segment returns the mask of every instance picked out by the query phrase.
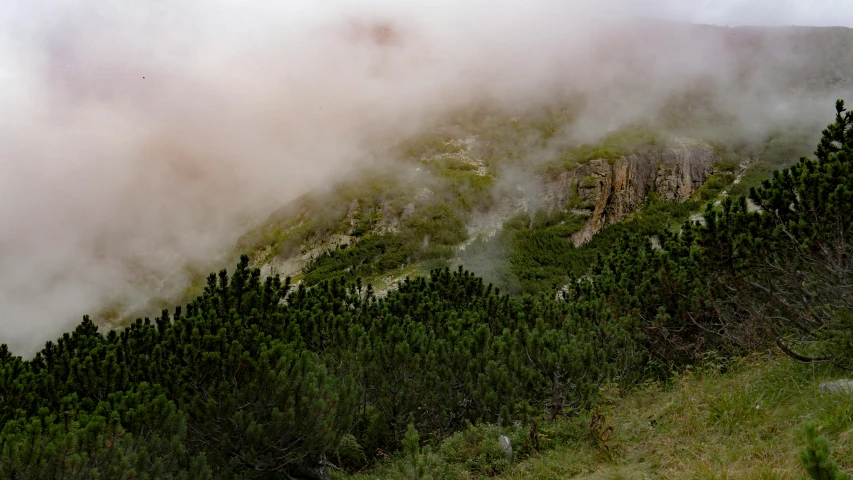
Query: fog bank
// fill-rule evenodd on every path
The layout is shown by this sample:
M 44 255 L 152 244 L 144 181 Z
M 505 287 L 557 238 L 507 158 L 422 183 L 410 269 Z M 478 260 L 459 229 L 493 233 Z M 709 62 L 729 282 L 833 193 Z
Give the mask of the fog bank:
M 432 125 L 453 111 L 484 103 L 511 110 L 540 105 L 560 95 L 581 95 L 586 99 L 577 134 L 592 138 L 608 129 L 655 116 L 674 92 L 683 92 L 700 82 L 722 110 L 743 128 L 763 131 L 780 121 L 827 122 L 831 101 L 850 89 L 847 64 L 817 71 L 810 64 L 831 64 L 798 47 L 809 42 L 795 34 L 759 34 L 650 23 L 649 18 L 701 20 L 712 11 L 702 1 L 685 10 L 685 2 L 571 1 L 543 0 L 504 2 L 438 0 L 416 4 L 377 1 L 160 0 L 135 4 L 115 0 L 53 1 L 48 7 L 15 0 L 0 7 L 0 106 L 5 114 L 0 122 L 0 340 L 23 354 L 73 326 L 82 316 L 137 302 L 156 294 L 162 281 L 185 265 L 208 260 L 226 251 L 247 227 L 295 196 L 383 160 L 379 146 Z M 838 82 L 825 84 L 819 80 L 838 74 Z

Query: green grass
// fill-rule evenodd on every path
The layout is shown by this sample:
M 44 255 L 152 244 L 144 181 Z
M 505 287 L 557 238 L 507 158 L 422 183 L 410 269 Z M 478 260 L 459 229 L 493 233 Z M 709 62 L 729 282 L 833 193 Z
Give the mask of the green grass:
M 667 145 L 663 135 L 653 130 L 637 129 L 624 129 L 609 135 L 596 144 L 584 144 L 578 145 L 562 152 L 557 160 L 542 167 L 542 174 L 549 178 L 554 178 L 563 172 L 572 170 L 595 159 L 603 159 L 612 164 L 617 160 L 629 154 L 646 154 L 658 147 Z
M 731 187 L 729 194 L 734 195 L 743 195 L 748 194 L 750 188 L 760 186 L 762 181 L 771 177 L 773 171 L 786 167 L 794 163 L 802 156 L 806 156 L 811 154 L 815 143 L 811 137 L 801 132 L 786 131 L 772 133 L 757 150 L 756 160 L 750 164 L 739 183 Z
M 581 184 L 582 187 L 587 188 L 591 188 L 596 186 L 599 177 L 595 176 L 590 176 L 584 178 Z
M 397 269 L 410 262 L 415 252 L 413 248 L 405 242 L 399 234 L 388 234 L 366 236 L 352 246 L 343 247 L 323 253 L 310 262 L 306 269 L 303 279 L 307 285 L 312 285 L 328 280 L 343 278 L 349 281 L 358 278 L 368 278 L 377 276 L 389 270 Z
M 786 358 L 770 357 L 754 357 L 723 364 L 709 360 L 703 367 L 676 374 L 666 382 L 648 384 L 626 394 L 613 393 L 599 412 L 605 418 L 602 427 L 593 433 L 586 418 L 540 426 L 541 451 L 522 454 L 522 447 L 530 429 L 527 424 L 501 428 L 491 425 L 479 425 L 450 437 L 432 448 L 425 456 L 428 472 L 435 478 L 449 479 L 498 478 L 507 480 L 596 479 L 692 479 L 703 480 L 732 479 L 797 479 L 803 474 L 797 458 L 805 423 L 813 419 L 830 442 L 833 458 L 847 471 L 853 470 L 853 399 L 849 396 L 821 392 L 817 387 L 822 380 L 837 378 L 845 373 L 824 366 L 798 364 Z M 395 465 L 406 460 L 395 458 L 360 474 L 335 473 L 336 480 L 403 479 Z M 514 454 L 512 460 L 507 460 L 498 447 L 497 438 L 502 434 L 511 438 Z M 609 426 L 613 427 L 612 433 L 603 441 L 601 432 Z
M 404 148 L 405 156 L 414 159 L 422 159 L 431 157 L 437 155 L 459 153 L 464 150 L 464 146 L 455 141 L 455 136 L 446 132 L 430 132 L 425 134 L 419 135 L 408 140 Z
M 444 157 L 428 162 L 423 162 L 435 166 L 440 173 L 459 172 L 477 172 L 477 166 L 464 161 L 460 158 L 456 157 Z
M 419 207 L 412 216 L 404 220 L 400 226 L 400 231 L 378 234 L 363 232 L 353 244 L 327 251 L 314 259 L 306 266 L 304 278 L 307 285 L 312 285 L 337 278 L 374 280 L 388 273 L 397 271 L 409 264 L 427 262 L 432 265 L 445 264 L 440 262 L 452 258 L 455 253 L 455 246 L 467 238 L 467 230 L 465 219 L 459 211 L 445 202 L 430 202 Z M 355 228 L 359 229 L 360 222 Z
M 467 238 L 467 217 L 473 211 L 489 209 L 494 201 L 492 190 L 494 179 L 491 175 L 481 175 L 476 166 L 458 157 L 443 157 L 419 162 L 429 177 L 424 181 L 430 185 L 431 196 L 415 201 L 412 193 L 418 190 L 410 186 L 406 189 L 394 184 L 400 179 L 385 178 L 387 188 L 383 189 L 378 177 L 356 189 L 350 187 L 316 215 L 304 215 L 308 220 L 293 233 L 267 235 L 274 239 L 275 250 L 272 255 L 290 255 L 309 240 L 333 233 L 345 233 L 357 238 L 353 244 L 326 252 L 314 259 L 306 268 L 304 280 L 309 285 L 336 278 L 354 279 L 359 277 L 371 281 L 379 281 L 387 274 L 395 274 L 402 265 L 417 263 L 443 267 L 456 253 L 455 247 Z M 398 232 L 378 232 L 374 229 L 382 220 L 382 203 L 391 201 L 402 208 L 406 202 L 414 201 L 415 212 L 401 221 Z M 359 210 L 353 218 L 355 224 L 351 227 L 345 220 L 345 215 L 354 199 L 358 200 Z M 453 143 L 445 137 L 431 137 L 433 146 L 429 152 L 437 152 L 437 144 Z M 282 229 L 274 223 L 266 228 L 275 232 Z
M 425 243 L 429 245 L 455 246 L 465 240 L 467 236 L 467 230 L 465 219 L 460 212 L 448 204 L 441 202 L 433 202 L 416 210 L 412 217 L 405 220 L 401 226 L 402 235 L 411 243 Z
M 491 191 L 494 184 L 494 178 L 490 175 L 480 175 L 475 169 L 444 169 L 437 174 L 443 179 L 444 188 L 441 194 L 449 204 L 455 205 L 459 209 L 465 212 L 471 212 L 477 210 L 482 211 L 491 207 L 495 201 Z
M 722 172 L 711 175 L 701 187 L 695 192 L 694 197 L 699 200 L 706 201 L 713 200 L 719 197 L 722 192 L 735 180 L 735 175 L 727 172 Z
M 740 165 L 740 159 L 735 155 L 731 152 L 719 152 L 717 153 L 722 156 L 715 166 L 716 170 L 723 173 L 735 173 L 738 169 Z

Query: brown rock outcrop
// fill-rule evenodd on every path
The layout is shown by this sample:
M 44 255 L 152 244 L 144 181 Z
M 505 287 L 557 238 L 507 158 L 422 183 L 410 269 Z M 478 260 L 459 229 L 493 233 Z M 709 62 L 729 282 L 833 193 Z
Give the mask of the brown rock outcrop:
M 654 152 L 637 155 L 629 155 L 612 162 L 602 159 L 591 160 L 588 164 L 561 175 L 544 186 L 544 207 L 550 211 L 556 208 L 581 208 L 590 214 L 583 228 L 572 236 L 574 244 L 580 246 L 590 241 L 592 237 L 608 225 L 620 222 L 639 207 L 651 192 L 655 192 L 665 201 L 685 201 L 700 187 L 711 174 L 718 157 L 708 145 L 696 142 L 678 141 L 675 146 L 662 148 Z

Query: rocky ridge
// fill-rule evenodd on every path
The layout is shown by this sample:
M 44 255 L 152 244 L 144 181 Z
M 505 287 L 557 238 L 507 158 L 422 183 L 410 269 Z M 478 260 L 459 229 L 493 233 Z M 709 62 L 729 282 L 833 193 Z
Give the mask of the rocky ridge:
M 620 222 L 642 205 L 649 193 L 654 192 L 664 201 L 685 202 L 707 180 L 719 158 L 710 146 L 696 141 L 680 139 L 675 144 L 650 153 L 626 155 L 614 161 L 603 159 L 593 159 L 587 164 L 561 174 L 555 180 L 545 183 L 537 203 L 548 211 L 563 208 L 571 208 L 577 213 L 589 215 L 584 227 L 572 236 L 573 243 L 578 247 L 590 241 L 594 235 L 609 225 Z
M 577 248 L 584 245 L 606 226 L 622 221 L 641 206 L 652 191 L 663 200 L 682 202 L 690 198 L 704 183 L 712 173 L 719 157 L 708 144 L 689 139 L 675 139 L 646 153 L 629 154 L 617 159 L 593 159 L 551 178 L 538 177 L 534 181 L 518 186 L 514 196 L 497 199 L 492 210 L 472 214 L 468 221 L 468 239 L 457 247 L 463 251 L 473 239 L 483 235 L 490 236 L 499 231 L 505 220 L 520 212 L 533 213 L 539 209 L 550 213 L 560 210 L 587 216 L 584 227 L 573 235 L 572 241 Z M 401 204 L 398 199 L 384 201 L 370 205 L 355 199 L 351 201 L 341 222 L 345 224 L 342 231 L 324 238 L 307 239 L 297 252 L 286 255 L 272 255 L 260 264 L 263 273 L 284 276 L 297 276 L 303 274 L 313 258 L 328 250 L 359 241 L 352 233 L 357 226 L 359 216 L 374 214 L 377 219 L 370 231 L 379 235 L 397 232 L 402 221 L 413 214 L 418 205 L 430 200 L 433 192 L 427 188 L 423 188 L 412 197 Z M 467 159 L 475 139 L 470 137 L 462 144 L 463 149 L 454 156 Z

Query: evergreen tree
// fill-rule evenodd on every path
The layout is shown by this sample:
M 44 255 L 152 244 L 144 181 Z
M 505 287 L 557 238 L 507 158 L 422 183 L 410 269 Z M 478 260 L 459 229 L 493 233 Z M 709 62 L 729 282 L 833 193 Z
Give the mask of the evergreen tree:
M 0 476 L 18 478 L 273 478 L 290 475 L 323 478 L 330 453 L 404 449 L 412 460 L 414 478 L 423 478 L 421 439 L 439 440 L 474 423 L 511 421 L 532 414 L 552 420 L 562 415 L 579 415 L 594 407 L 603 384 L 615 381 L 630 384 L 642 376 L 650 358 L 663 365 L 689 365 L 711 349 L 731 354 L 766 345 L 768 338 L 794 358 L 849 363 L 853 358 L 853 257 L 849 239 L 853 216 L 853 118 L 838 101 L 835 123 L 825 130 L 814 160 L 805 159 L 777 173 L 749 196 L 760 209 L 752 212 L 745 198 L 729 199 L 706 210 L 704 225 L 686 223 L 680 233 L 661 233 L 660 248 L 653 247 L 644 233 L 628 232 L 608 253 L 597 258 L 584 277 L 572 279 L 558 302 L 550 291 L 513 298 L 465 270 L 436 269 L 426 278 L 408 279 L 382 299 L 368 286 L 347 283 L 340 277 L 296 288 L 274 276 L 263 280 L 244 255 L 230 277 L 225 270 L 209 276 L 203 293 L 186 305 L 103 335 L 89 317 L 26 361 L 0 345 Z M 809 468 L 831 469 L 827 448 L 811 429 L 803 458 Z
M 432 480 L 432 477 L 426 473 L 426 468 L 423 462 L 422 455 L 422 450 L 420 446 L 420 439 L 419 434 L 413 423 L 409 423 L 403 443 L 403 449 L 410 464 L 406 466 L 402 466 L 404 475 L 413 480 Z
M 799 458 L 810 479 L 815 480 L 846 480 L 850 478 L 849 475 L 841 471 L 836 463 L 830 459 L 830 454 L 828 442 L 826 438 L 817 436 L 815 422 L 809 422 L 805 428 L 804 437 L 805 445 L 800 449 Z
M 843 100 L 836 104 L 836 120 L 824 132 L 814 160 L 804 158 L 791 167 L 778 171 L 760 187 L 751 189 L 750 198 L 760 209 L 751 212 L 745 199 L 725 199 L 721 210 L 711 209 L 705 214 L 706 226 L 699 229 L 698 243 L 702 248 L 703 267 L 711 278 L 717 309 L 728 333 L 746 345 L 759 344 L 768 337 L 793 358 L 806 361 L 831 361 L 846 365 L 852 361 L 850 345 L 850 317 L 853 307 L 850 285 L 853 280 L 853 244 L 849 241 L 853 220 L 853 115 L 845 110 Z

